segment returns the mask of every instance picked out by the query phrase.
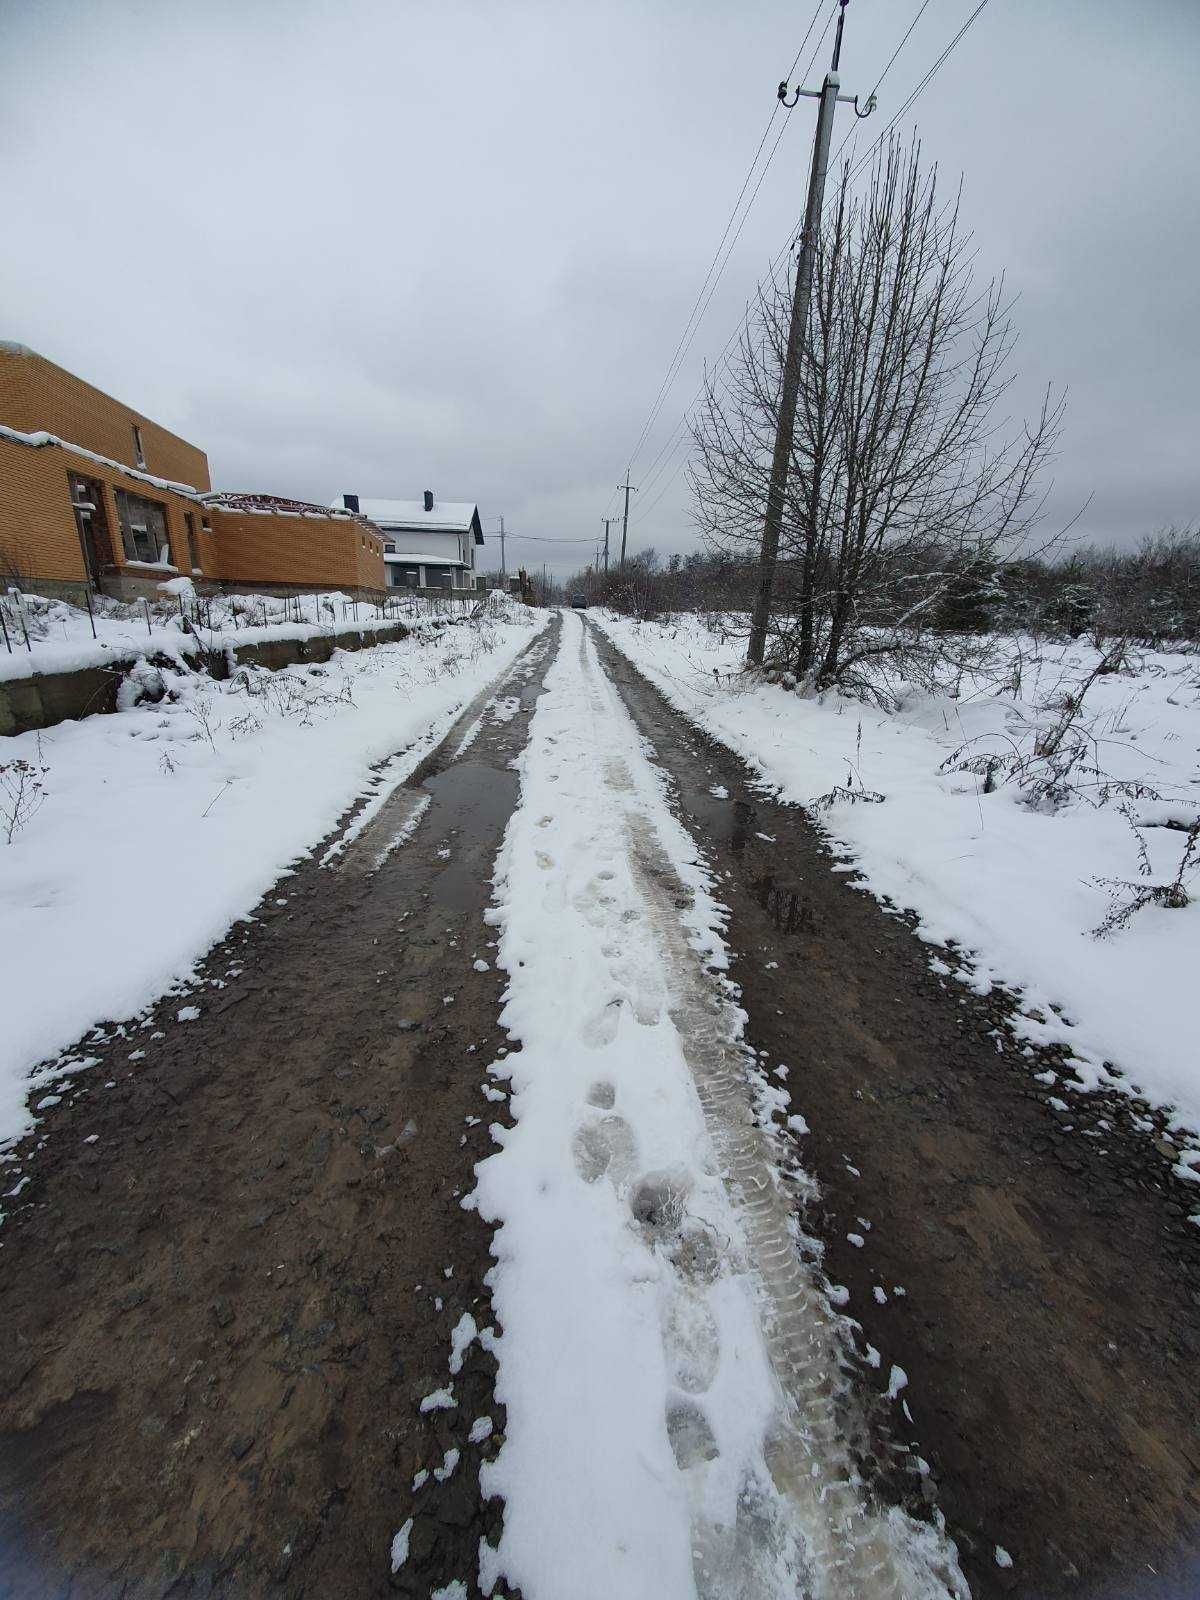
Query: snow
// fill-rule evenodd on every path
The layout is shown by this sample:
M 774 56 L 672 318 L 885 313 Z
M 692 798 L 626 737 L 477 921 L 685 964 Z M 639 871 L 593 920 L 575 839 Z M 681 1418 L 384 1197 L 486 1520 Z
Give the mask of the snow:
M 467 532 L 478 509 L 475 503 L 434 501 L 432 512 L 425 512 L 423 500 L 409 501 L 369 498 L 359 496 L 360 514 L 386 531 L 396 528 L 402 529 Z M 345 510 L 343 501 L 333 502 L 333 509 Z
M 0 424 L 0 438 L 33 448 L 60 447 L 110 469 L 115 470 L 132 479 L 201 502 L 204 494 L 194 486 L 161 478 L 102 455 L 42 430 L 22 432 Z
M 461 1370 L 466 1350 L 477 1337 L 478 1331 L 476 1321 L 470 1312 L 464 1312 L 451 1332 L 451 1354 L 449 1358 L 449 1371 L 456 1376 Z M 477 1121 L 479 1119 L 467 1119 Z
M 973 751 L 1002 751 L 1029 738 L 1037 707 L 1060 681 L 1086 673 L 1100 658 L 1088 645 L 1049 646 L 1040 665 L 1026 659 L 1020 698 L 967 679 L 959 698 L 911 692 L 898 712 L 886 713 L 834 694 L 807 699 L 765 682 L 750 686 L 739 674 L 743 646 L 710 633 L 696 617 L 674 617 L 669 626 L 645 625 L 595 610 L 588 614 L 677 708 L 737 753 L 784 799 L 807 806 L 847 781 L 886 796 L 881 805 L 840 799 L 820 812 L 820 821 L 862 888 L 919 913 L 921 936 L 938 946 L 955 939 L 970 955 L 971 985 L 984 993 L 997 981 L 1022 992 L 1021 1032 L 1032 1043 L 1066 1043 L 1086 1086 L 1112 1086 L 1105 1061 L 1118 1068 L 1120 1085 L 1173 1112 L 1178 1127 L 1200 1129 L 1200 1055 L 1184 1044 L 1194 1033 L 1194 975 L 1200 968 L 1200 895 L 1188 909 L 1147 908 L 1110 938 L 1092 937 L 1110 903 L 1097 878 L 1138 879 L 1135 835 L 1117 803 L 1096 806 L 1085 795 L 1053 813 L 1032 809 L 1012 784 L 984 793 L 981 775 L 941 767 L 969 739 Z M 1182 833 L 1149 823 L 1200 813 L 1200 658 L 1143 650 L 1132 673 L 1099 677 L 1086 692 L 1098 764 L 1113 778 L 1151 785 L 1166 801 L 1131 801 L 1157 880 L 1170 879 L 1180 858 Z
M 409 1518 L 394 1536 L 391 1545 L 391 1570 L 393 1574 L 397 1573 L 407 1560 L 409 1548 L 409 1542 L 414 1520 Z
M 111 665 L 162 655 L 182 665 L 208 650 L 286 639 L 343 638 L 395 621 L 418 629 L 431 627 L 436 616 L 429 600 L 407 595 L 383 617 L 369 604 L 335 590 L 299 596 L 302 621 L 296 621 L 295 601 L 249 594 L 224 595 L 201 601 L 204 624 L 185 630 L 178 606 L 180 595 L 191 608 L 195 590 L 191 578 L 172 578 L 158 586 L 168 598 L 149 602 L 149 628 L 143 602 L 128 603 L 97 595 L 93 601 L 93 620 L 82 606 L 34 595 L 9 595 L 3 603 L 12 650 L 6 652 L 0 635 L 0 680 Z M 27 650 L 21 612 L 31 636 Z
M 247 916 L 289 865 L 331 830 L 357 796 L 372 788 L 372 767 L 404 746 L 418 746 L 413 765 L 475 695 L 527 645 L 543 617 L 506 600 L 482 628 L 454 626 L 360 652 L 336 654 L 326 666 L 251 672 L 242 684 L 165 669 L 163 682 L 179 697 L 0 740 L 0 766 L 20 758 L 45 769 L 46 798 L 8 846 L 0 829 L 0 943 L 5 951 L 5 1019 L 0 1034 L 0 1144 L 20 1136 L 33 1125 L 25 1099 L 34 1067 L 59 1055 L 100 1019 L 133 1018 L 172 987 L 185 983 L 199 959 L 238 917 Z
M 453 1396 L 453 1389 L 451 1385 L 434 1391 L 424 1397 L 420 1402 L 419 1410 L 423 1415 L 441 1409 L 454 1409 L 457 1403 Z
M 423 553 L 402 553 L 384 552 L 384 562 L 395 564 L 420 565 L 431 567 L 461 568 L 467 565 L 463 560 Z
M 800 1446 L 792 1396 L 796 1304 L 776 1298 L 781 1277 L 794 1287 L 804 1271 L 786 1226 L 770 1238 L 783 1263 L 754 1246 L 776 1213 L 779 1178 L 756 1160 L 752 1208 L 724 1172 L 761 1144 L 745 1130 L 751 1116 L 747 1082 L 717 1084 L 729 1059 L 746 1069 L 741 1014 L 726 987 L 723 915 L 693 841 L 668 809 L 667 790 L 575 615 L 564 614 L 562 644 L 537 703 L 528 745 L 517 761 L 522 792 L 497 861 L 492 921 L 500 930 L 498 965 L 509 977 L 501 1020 L 514 1044 L 488 1071 L 510 1079 L 514 1127 L 492 1129 L 498 1150 L 477 1166 L 477 1189 L 463 1202 L 497 1225 L 490 1285 L 500 1333 L 492 1341 L 507 1424 L 497 1460 L 481 1467 L 482 1490 L 506 1501 L 499 1547 L 481 1546 L 480 1585 L 488 1593 L 501 1573 L 530 1600 L 694 1600 L 695 1592 L 794 1596 L 809 1537 L 848 1567 L 846 1592 L 877 1593 L 857 1586 L 855 1529 L 869 1526 L 873 1563 L 886 1548 L 907 1597 L 944 1595 L 919 1553 L 926 1534 L 952 1571 L 953 1551 L 894 1512 L 879 1517 L 860 1502 L 838 1437 L 826 1462 Z M 683 911 L 646 868 L 659 863 L 685 885 L 690 903 Z

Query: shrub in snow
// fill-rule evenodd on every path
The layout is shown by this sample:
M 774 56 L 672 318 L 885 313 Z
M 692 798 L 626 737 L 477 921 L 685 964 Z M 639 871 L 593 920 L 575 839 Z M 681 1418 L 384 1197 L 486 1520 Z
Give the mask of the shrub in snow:
M 47 769 L 39 764 L 21 758 L 0 765 L 0 824 L 5 830 L 6 843 L 11 843 L 16 835 L 42 805 L 46 795 L 45 780 Z
M 1125 927 L 1137 912 L 1151 905 L 1171 909 L 1184 909 L 1192 902 L 1186 886 L 1200 868 L 1200 815 L 1184 831 L 1185 839 L 1180 860 L 1173 878 L 1168 882 L 1150 883 L 1153 870 L 1145 842 L 1128 807 L 1122 807 L 1134 835 L 1138 853 L 1141 881 L 1095 877 L 1091 882 L 1109 892 L 1110 908 L 1103 920 L 1093 931 L 1093 937 L 1104 938 Z

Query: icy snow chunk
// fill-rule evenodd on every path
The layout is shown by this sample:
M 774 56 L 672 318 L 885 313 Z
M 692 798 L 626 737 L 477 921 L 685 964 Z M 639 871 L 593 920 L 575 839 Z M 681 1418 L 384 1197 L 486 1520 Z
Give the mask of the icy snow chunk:
M 996 1544 L 994 1551 L 994 1558 L 997 1566 L 1003 1569 L 1008 1569 L 1012 1567 L 1013 1563 L 1013 1559 L 1007 1550 Z
M 391 1570 L 393 1574 L 397 1573 L 408 1559 L 409 1540 L 413 1524 L 413 1519 L 409 1518 L 394 1536 L 391 1545 Z
M 490 970 L 488 962 L 480 958 L 476 958 L 472 964 L 474 970 L 481 973 Z
M 881 1305 L 887 1303 L 888 1296 L 885 1290 L 882 1286 L 876 1285 L 873 1289 L 873 1295 L 877 1303 Z
M 181 1023 L 199 1019 L 200 1013 L 200 1007 L 193 1005 L 182 1007 L 177 1013 L 177 1021 Z
M 430 1600 L 468 1600 L 468 1588 L 459 1580 L 454 1580 L 449 1584 L 430 1591 Z
M 864 1247 L 865 1241 L 862 1235 L 855 1233 L 849 1233 L 846 1235 L 848 1242 L 855 1247 L 860 1249 Z
M 896 1399 L 908 1383 L 907 1375 L 903 1368 L 893 1364 L 890 1371 L 887 1395 L 888 1399 Z
M 481 1416 L 473 1421 L 468 1437 L 471 1444 L 480 1444 L 491 1436 L 493 1429 L 492 1417 L 488 1416 Z
M 451 1447 L 445 1453 L 442 1466 L 433 1470 L 433 1477 L 440 1482 L 445 1482 L 454 1472 L 459 1461 L 461 1453 L 457 1447 Z
M 449 1370 L 456 1375 L 461 1371 L 466 1350 L 478 1335 L 478 1328 L 475 1320 L 470 1312 L 464 1312 L 451 1333 L 451 1353 L 449 1359 Z
M 420 1401 L 419 1410 L 423 1414 L 442 1409 L 452 1409 L 456 1407 L 457 1403 L 453 1395 L 453 1385 L 434 1390 Z
M 430 1474 L 428 1469 L 422 1468 L 415 1475 L 412 1481 L 412 1490 L 415 1492 L 421 1488 L 428 1479 Z

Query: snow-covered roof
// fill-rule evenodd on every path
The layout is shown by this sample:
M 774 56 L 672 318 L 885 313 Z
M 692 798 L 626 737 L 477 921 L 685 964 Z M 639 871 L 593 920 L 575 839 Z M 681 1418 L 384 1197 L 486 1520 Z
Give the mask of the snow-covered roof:
M 386 563 L 406 564 L 448 567 L 462 567 L 466 564 L 461 560 L 424 554 L 398 554 L 385 551 L 384 559 Z
M 42 430 L 26 432 L 0 424 L 0 438 L 32 448 L 60 447 L 99 464 L 117 471 L 130 478 L 199 502 L 204 498 L 204 492 L 191 485 L 162 478 L 101 455 L 82 446 Z
M 359 512 L 378 526 L 390 530 L 469 532 L 478 516 L 476 503 L 435 501 L 431 511 L 426 512 L 423 500 L 407 501 L 368 498 L 359 496 Z M 332 504 L 336 507 L 344 509 L 344 501 L 340 499 Z M 478 544 L 483 542 L 481 532 L 476 535 Z

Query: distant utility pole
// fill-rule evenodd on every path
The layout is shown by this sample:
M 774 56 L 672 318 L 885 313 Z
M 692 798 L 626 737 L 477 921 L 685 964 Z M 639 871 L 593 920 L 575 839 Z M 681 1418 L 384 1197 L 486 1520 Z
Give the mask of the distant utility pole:
M 763 662 L 790 461 L 816 254 L 836 103 L 852 99 L 840 93 L 839 65 L 847 0 L 841 0 L 831 67 L 820 90 L 798 88 L 789 102 L 787 81 L 780 83 L 777 98 L 790 110 L 801 97 L 818 98 L 820 102 L 794 292 L 761 549 L 758 586 L 752 617 L 747 659 L 754 666 Z M 857 116 L 866 117 L 875 109 L 874 94 L 860 112 L 857 95 L 852 98 Z
M 603 520 L 605 532 L 603 550 L 603 563 L 605 575 L 609 569 L 609 529 L 611 522 L 615 521 L 616 517 L 606 517 L 601 520 Z
M 499 515 L 500 529 L 501 553 L 501 572 L 502 580 L 505 580 L 504 586 L 506 587 L 505 543 L 505 536 L 504 515 Z
M 621 568 L 625 566 L 629 508 L 629 497 L 631 492 L 637 492 L 635 487 L 629 483 L 630 473 L 628 467 L 624 484 L 620 484 L 616 487 L 624 490 L 624 511 L 622 525 L 622 533 L 620 563 Z

